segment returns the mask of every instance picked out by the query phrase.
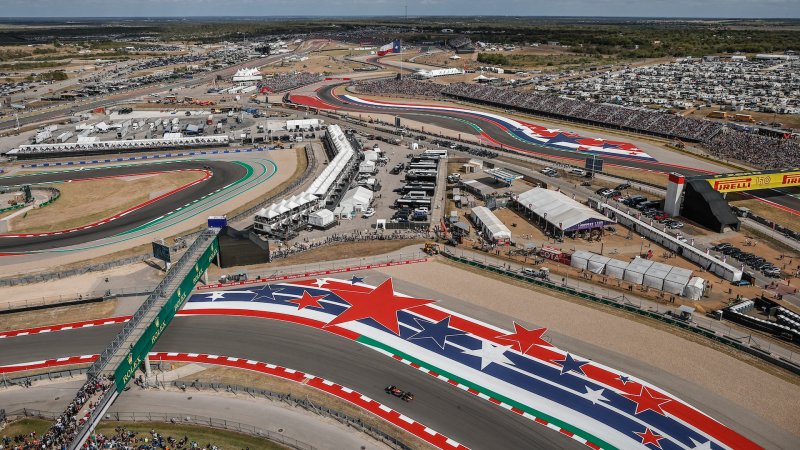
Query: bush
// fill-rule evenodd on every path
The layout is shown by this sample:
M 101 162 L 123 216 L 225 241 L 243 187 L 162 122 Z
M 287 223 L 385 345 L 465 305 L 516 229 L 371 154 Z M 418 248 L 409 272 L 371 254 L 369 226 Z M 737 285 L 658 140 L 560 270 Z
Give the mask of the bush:
M 509 65 L 509 59 L 504 55 L 500 54 L 478 53 L 477 61 L 485 64 L 500 65 Z

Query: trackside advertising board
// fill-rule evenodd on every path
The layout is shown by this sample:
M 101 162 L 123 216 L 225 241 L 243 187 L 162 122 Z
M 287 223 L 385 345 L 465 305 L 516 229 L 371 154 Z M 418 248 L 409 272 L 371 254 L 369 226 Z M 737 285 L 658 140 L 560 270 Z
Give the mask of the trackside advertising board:
M 114 375 L 117 392 L 121 392 L 133 376 L 135 372 L 180 308 L 187 297 L 193 290 L 203 274 L 217 255 L 219 248 L 218 240 L 215 238 L 186 276 L 177 289 L 170 297 L 150 324 L 144 333 L 129 351 L 126 357 L 116 370 Z
M 722 193 L 766 189 L 773 189 L 800 186 L 800 169 L 793 169 L 786 171 L 765 171 L 747 172 L 731 174 L 725 174 L 713 176 L 705 179 L 713 189 Z

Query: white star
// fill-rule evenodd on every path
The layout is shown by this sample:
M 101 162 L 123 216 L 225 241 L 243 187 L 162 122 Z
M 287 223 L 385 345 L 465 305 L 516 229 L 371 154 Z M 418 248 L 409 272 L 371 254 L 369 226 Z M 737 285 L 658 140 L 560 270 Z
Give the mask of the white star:
M 327 280 L 323 279 L 318 279 L 312 284 L 314 284 L 318 287 L 321 287 L 328 283 Z
M 549 133 L 557 132 L 561 132 L 561 130 L 559 129 L 551 129 L 547 128 L 549 129 L 544 130 Z
M 479 357 L 481 360 L 481 370 L 485 369 L 490 363 L 507 364 L 513 364 L 508 358 L 504 356 L 504 353 L 509 350 L 512 346 L 498 346 L 486 341 L 482 341 L 482 347 L 478 349 L 470 349 L 464 350 L 464 353 L 470 355 Z
M 212 292 L 210 296 L 207 297 L 208 300 L 209 298 L 212 302 L 218 299 L 223 299 L 225 293 L 223 292 Z
M 701 444 L 701 443 L 690 437 L 689 439 L 692 441 L 693 445 L 692 450 L 710 450 L 712 449 L 710 441 L 705 441 L 707 442 Z
M 602 388 L 597 390 L 594 390 L 585 385 L 586 393 L 580 395 L 584 398 L 591 401 L 593 404 L 597 404 L 598 401 L 610 401 L 606 397 L 602 396 L 605 389 Z

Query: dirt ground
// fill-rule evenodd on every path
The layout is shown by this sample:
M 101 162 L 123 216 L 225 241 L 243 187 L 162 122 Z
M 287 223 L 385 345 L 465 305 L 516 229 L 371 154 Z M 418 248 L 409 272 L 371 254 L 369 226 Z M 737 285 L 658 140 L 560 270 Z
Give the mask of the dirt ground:
M 215 266 L 209 268 L 209 278 L 215 278 L 224 273 L 231 273 L 245 269 L 250 273 L 256 273 L 260 271 L 267 271 L 272 268 L 295 265 L 312 264 L 320 262 L 379 255 L 393 252 L 409 246 L 422 244 L 425 240 L 377 240 L 361 242 L 343 242 L 314 249 L 285 258 L 279 259 L 269 263 L 257 265 L 235 267 L 220 269 Z
M 307 386 L 290 381 L 245 370 L 217 367 L 213 367 L 178 380 L 190 385 L 192 381 L 197 380 L 208 383 L 217 383 L 244 386 L 291 394 L 298 397 L 304 397 L 316 404 L 343 412 L 353 417 L 360 418 L 365 424 L 379 429 L 388 434 L 398 437 L 415 449 L 432 449 L 430 445 L 399 428 L 363 410 L 333 396 Z M 191 391 L 190 387 L 186 390 Z
M 15 232 L 37 232 L 61 230 L 88 224 L 108 217 L 199 179 L 204 175 L 199 172 L 173 172 L 175 173 L 82 181 L 54 185 L 61 193 L 60 197 L 50 205 L 32 210 L 11 220 L 11 229 Z
M 633 359 L 655 367 L 654 377 L 661 377 L 659 370 L 668 373 L 675 383 L 681 384 L 686 380 L 715 395 L 731 401 L 745 410 L 752 411 L 792 433 L 800 435 L 800 423 L 796 419 L 796 406 L 800 400 L 800 391 L 795 377 L 782 378 L 766 373 L 750 364 L 709 347 L 710 342 L 696 342 L 678 335 L 674 329 L 663 330 L 582 304 L 563 300 L 542 292 L 531 295 L 532 290 L 443 263 L 433 262 L 422 265 L 410 265 L 379 269 L 383 274 L 420 286 L 435 286 L 438 291 L 457 302 L 457 310 L 472 315 L 471 308 L 483 312 L 484 319 L 507 328 L 512 326 L 508 316 L 525 324 L 548 328 L 554 344 L 575 339 L 624 356 L 621 360 Z M 610 361 L 599 359 L 594 360 L 624 370 L 613 356 Z M 744 383 L 740 380 L 759 380 L 757 384 Z M 695 403 L 681 394 L 682 390 L 676 390 L 676 395 Z M 442 300 L 442 305 L 449 308 L 448 300 Z M 769 389 L 759 389 L 756 385 L 769 386 Z M 662 384 L 656 379 L 652 379 L 656 385 Z M 441 280 L 452 280 L 443 285 Z
M 758 200 L 745 200 L 743 199 L 730 201 L 731 206 L 743 207 L 748 208 L 755 214 L 777 223 L 796 228 L 796 224 L 800 219 L 797 215 L 775 207 L 767 203 L 762 202 Z
M 320 55 L 312 54 L 304 61 L 283 61 L 265 67 L 261 72 L 266 76 L 275 73 L 287 73 L 296 71 L 318 73 L 337 73 L 350 72 L 356 68 L 363 68 L 364 64 L 352 61 L 344 60 L 344 56 L 337 56 L 329 54 Z
M 116 309 L 118 300 L 114 299 L 95 303 L 91 303 L 83 305 L 48 308 L 41 310 L 29 312 L 23 312 L 0 315 L 0 331 L 6 331 L 75 322 L 111 317 Z

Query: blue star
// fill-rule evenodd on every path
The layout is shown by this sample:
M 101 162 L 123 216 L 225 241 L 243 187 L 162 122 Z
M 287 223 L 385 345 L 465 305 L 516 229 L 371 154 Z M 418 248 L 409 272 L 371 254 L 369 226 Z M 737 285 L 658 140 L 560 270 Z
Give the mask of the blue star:
M 351 284 L 363 283 L 364 277 L 353 276 L 350 281 L 351 281 Z
M 449 316 L 436 323 L 418 319 L 414 319 L 422 329 L 422 330 L 411 336 L 407 339 L 420 339 L 429 338 L 434 340 L 441 349 L 445 348 L 447 337 L 452 336 L 464 335 L 468 334 L 462 331 L 453 329 L 449 327 L 450 316 Z
M 585 375 L 582 366 L 589 363 L 589 361 L 579 361 L 575 359 L 568 353 L 564 360 L 554 360 L 554 362 L 558 363 L 562 366 L 561 371 L 561 375 L 573 371 L 582 375 Z
M 630 381 L 628 376 L 626 375 L 619 375 L 618 378 L 623 384 L 624 385 L 625 385 Z
M 278 288 L 276 289 L 269 285 L 266 285 L 258 291 L 253 299 L 251 299 L 251 302 L 271 302 L 276 301 L 274 294 L 284 289 L 282 288 Z

